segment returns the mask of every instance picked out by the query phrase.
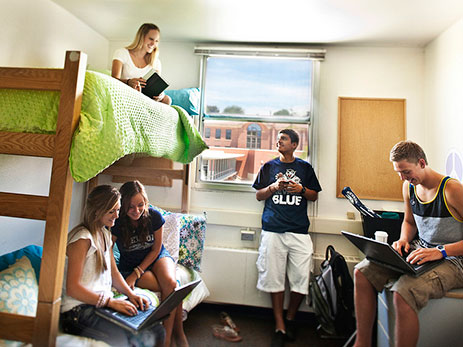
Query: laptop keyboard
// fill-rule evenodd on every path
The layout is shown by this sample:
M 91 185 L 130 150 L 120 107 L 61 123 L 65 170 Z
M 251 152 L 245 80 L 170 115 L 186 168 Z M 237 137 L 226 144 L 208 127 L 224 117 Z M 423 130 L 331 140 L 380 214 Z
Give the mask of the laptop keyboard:
M 152 305 L 147 310 L 143 311 L 138 311 L 138 314 L 134 316 L 128 316 L 124 314 L 120 313 L 117 313 L 116 316 L 136 326 L 140 325 L 155 309 Z

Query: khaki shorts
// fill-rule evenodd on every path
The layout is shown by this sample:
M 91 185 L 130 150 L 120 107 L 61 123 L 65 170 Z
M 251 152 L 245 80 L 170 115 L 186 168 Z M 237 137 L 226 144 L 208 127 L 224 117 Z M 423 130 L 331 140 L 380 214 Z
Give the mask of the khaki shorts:
M 445 293 L 452 289 L 463 287 L 463 275 L 459 268 L 449 261 L 445 261 L 432 269 L 417 277 L 410 275 L 400 273 L 389 269 L 364 259 L 354 267 L 361 271 L 379 293 L 385 287 L 400 294 L 403 299 L 418 313 L 427 303 L 431 299 L 435 299 L 443 297 Z
M 287 275 L 290 288 L 291 291 L 306 295 L 308 294 L 309 278 L 313 265 L 312 259 L 313 247 L 311 239 L 308 234 L 301 234 L 288 232 L 280 233 L 262 231 L 259 249 L 259 255 L 256 263 L 258 272 L 257 290 L 273 293 L 285 291 L 285 280 Z

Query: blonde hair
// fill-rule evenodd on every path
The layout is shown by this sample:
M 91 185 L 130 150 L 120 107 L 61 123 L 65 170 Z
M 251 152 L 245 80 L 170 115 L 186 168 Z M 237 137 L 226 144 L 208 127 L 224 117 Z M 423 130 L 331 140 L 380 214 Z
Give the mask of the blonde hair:
M 155 30 L 160 33 L 159 27 L 154 24 L 150 23 L 143 23 L 139 28 L 132 43 L 125 48 L 131 50 L 137 50 L 143 47 L 145 37 L 151 30 Z M 154 61 L 158 58 L 159 54 L 159 47 L 156 47 L 152 53 L 147 53 L 148 57 L 147 62 L 149 65 L 154 66 Z
M 417 144 L 411 141 L 401 141 L 392 148 L 390 152 L 390 161 L 397 162 L 402 160 L 406 160 L 406 161 L 414 164 L 418 163 L 420 159 L 424 159 L 427 166 L 428 164 L 427 159 L 423 149 Z
M 86 228 L 90 233 L 97 247 L 96 256 L 97 256 L 96 267 L 97 272 L 102 272 L 108 269 L 109 264 L 106 263 L 104 256 L 104 250 L 110 248 L 111 242 L 111 232 L 102 225 L 101 220 L 106 213 L 113 209 L 120 199 L 120 194 L 117 189 L 108 185 L 101 185 L 94 188 L 88 196 L 86 201 L 83 222 L 71 230 L 67 238 L 70 239 L 82 228 Z M 98 239 L 100 233 L 103 238 L 103 242 L 104 244 L 102 250 L 99 246 Z

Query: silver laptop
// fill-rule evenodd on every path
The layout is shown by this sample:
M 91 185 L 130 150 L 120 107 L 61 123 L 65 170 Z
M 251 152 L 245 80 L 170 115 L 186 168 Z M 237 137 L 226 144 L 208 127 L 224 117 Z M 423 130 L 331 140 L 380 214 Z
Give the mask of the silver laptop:
M 151 327 L 165 319 L 166 319 L 170 312 L 179 305 L 182 301 L 201 281 L 201 279 L 189 283 L 177 288 L 156 307 L 152 306 L 152 305 L 144 311 L 139 311 L 137 315 L 133 316 L 129 316 L 109 308 L 98 308 L 95 310 L 96 314 L 135 334 L 144 329 Z
M 364 253 L 367 259 L 373 262 L 401 273 L 406 273 L 418 276 L 438 265 L 443 259 L 439 260 L 427 262 L 420 265 L 409 263 L 406 259 L 407 255 L 400 255 L 392 246 L 387 243 L 360 235 L 351 233 L 344 231 L 340 232 L 351 242 Z

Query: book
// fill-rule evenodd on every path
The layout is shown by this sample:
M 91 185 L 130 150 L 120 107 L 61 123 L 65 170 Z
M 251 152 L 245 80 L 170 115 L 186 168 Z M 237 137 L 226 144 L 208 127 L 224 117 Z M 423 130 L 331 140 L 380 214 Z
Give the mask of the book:
M 152 98 L 161 94 L 169 85 L 153 68 L 150 72 L 149 72 L 144 76 L 142 77 L 146 80 L 146 84 L 142 89 L 142 93 L 151 98 Z

